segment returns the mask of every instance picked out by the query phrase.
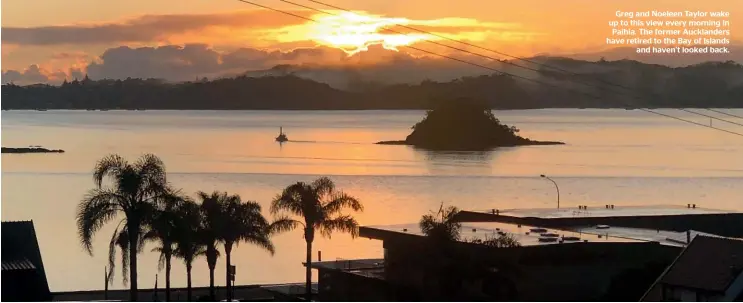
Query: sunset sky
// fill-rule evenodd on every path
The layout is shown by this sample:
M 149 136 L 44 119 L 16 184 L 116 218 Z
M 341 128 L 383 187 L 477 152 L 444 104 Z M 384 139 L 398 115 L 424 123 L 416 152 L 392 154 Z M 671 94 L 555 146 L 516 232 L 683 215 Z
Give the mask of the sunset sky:
M 738 0 L 638 0 L 606 1 L 572 0 L 555 1 L 541 0 L 501 1 L 467 0 L 450 1 L 428 0 L 378 0 L 370 1 L 328 0 L 327 3 L 354 10 L 356 15 L 333 11 L 341 17 L 312 12 L 275 0 L 254 0 L 254 2 L 320 20 L 320 24 L 266 10 L 235 0 L 137 0 L 119 1 L 75 0 L 47 0 L 37 3 L 21 0 L 2 0 L 2 68 L 4 77 L 41 82 L 53 82 L 80 76 L 87 72 L 98 77 L 124 77 L 215 76 L 226 73 L 262 69 L 281 63 L 346 64 L 371 64 L 408 54 L 413 57 L 424 56 L 420 52 L 395 46 L 408 44 L 438 52 L 453 53 L 420 40 L 431 37 L 396 35 L 384 31 L 381 27 L 400 23 L 519 56 L 597 52 L 606 49 L 604 39 L 610 31 L 608 21 L 614 19 L 614 11 L 672 10 L 730 11 L 734 43 L 743 40 L 735 25 L 743 23 L 743 7 Z M 388 49 L 398 49 L 401 53 L 381 48 L 365 54 L 362 46 L 382 41 Z M 322 9 L 329 8 L 304 0 L 296 0 L 297 3 Z M 400 27 L 390 27 L 396 31 L 411 32 Z

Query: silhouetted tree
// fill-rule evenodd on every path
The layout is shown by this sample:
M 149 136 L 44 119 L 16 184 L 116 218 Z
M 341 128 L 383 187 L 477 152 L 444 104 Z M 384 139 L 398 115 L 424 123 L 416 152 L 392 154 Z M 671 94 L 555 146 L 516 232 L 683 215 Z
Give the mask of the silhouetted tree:
M 261 206 L 257 202 L 251 201 L 242 201 L 239 195 L 230 195 L 225 192 L 214 192 L 210 195 L 200 191 L 198 195 L 203 202 L 202 207 L 207 215 L 207 225 L 214 229 L 218 238 L 224 245 L 226 261 L 226 275 L 227 297 L 229 301 L 231 298 L 230 287 L 231 283 L 230 274 L 232 248 L 242 241 L 256 245 L 268 251 L 273 255 L 275 249 L 270 239 L 270 224 L 261 213 Z
M 352 216 L 341 214 L 346 207 L 354 211 L 363 211 L 363 206 L 357 199 L 335 188 L 335 184 L 328 177 L 322 177 L 310 183 L 298 182 L 285 188 L 272 202 L 270 212 L 275 215 L 286 213 L 302 219 L 296 220 L 282 216 L 276 221 L 280 223 L 279 231 L 302 226 L 304 230 L 304 237 L 307 244 L 306 251 L 306 299 L 310 300 L 312 295 L 311 280 L 312 246 L 316 230 L 322 235 L 329 238 L 333 231 L 348 232 L 353 237 L 358 236 L 358 223 Z
M 120 214 L 124 215 L 123 221 L 128 239 L 130 278 L 130 301 L 137 301 L 137 252 L 141 251 L 140 242 L 142 237 L 143 225 L 152 215 L 154 208 L 155 201 L 167 192 L 167 187 L 165 167 L 162 161 L 154 155 L 146 154 L 134 163 L 130 163 L 118 155 L 110 155 L 99 160 L 93 172 L 93 178 L 96 187 L 88 192 L 78 206 L 76 217 L 78 233 L 84 247 L 92 256 L 92 239 L 94 234 L 105 224 L 113 220 Z M 107 176 L 113 182 L 109 185 L 102 183 Z
M 721 108 L 740 107 L 740 79 L 743 75 L 743 65 L 733 62 L 721 62 L 705 63 L 679 68 L 647 64 L 629 60 L 592 62 L 563 58 L 544 58 L 546 64 L 568 70 L 581 70 L 577 76 L 564 74 L 553 69 L 540 69 L 539 80 L 553 84 L 549 86 L 521 81 L 511 76 L 497 73 L 442 82 L 427 80 L 417 84 L 384 84 L 353 79 L 345 89 L 339 89 L 294 75 L 292 71 L 278 72 L 283 76 L 269 77 L 249 77 L 244 75 L 232 78 L 203 79 L 181 83 L 169 83 L 156 79 L 92 80 L 88 78 L 81 81 L 77 79 L 61 87 L 42 85 L 19 86 L 7 84 L 2 87 L 3 107 L 10 109 L 85 109 L 89 108 L 156 109 L 434 109 L 435 100 L 455 101 L 460 98 L 483 100 L 487 108 L 504 109 L 522 109 L 564 107 L 622 108 L 627 107 L 717 107 Z M 643 92 L 632 100 L 611 93 L 606 84 L 600 82 L 609 82 Z M 577 85 L 570 80 L 587 79 L 593 87 Z M 577 94 L 564 88 L 578 89 L 589 94 Z M 598 100 L 590 95 L 603 94 Z M 292 66 L 276 68 L 291 70 Z
M 482 242 L 482 244 L 488 246 L 497 248 L 501 248 L 520 247 L 521 245 L 519 241 L 511 234 L 507 233 L 499 233 L 498 236 L 494 236 L 486 235 L 485 239 Z
M 223 228 L 222 219 L 222 204 L 219 202 L 220 194 L 216 192 L 210 196 L 203 192 L 198 192 L 197 195 L 201 202 L 202 222 L 202 241 L 205 246 L 205 254 L 209 270 L 210 284 L 210 294 L 211 300 L 216 300 L 216 295 L 214 285 L 215 277 L 214 272 L 219 254 L 217 247 L 220 240 L 220 232 Z M 226 287 L 226 291 L 229 292 L 229 287 Z
M 440 241 L 459 241 L 461 229 L 461 224 L 454 218 L 459 212 L 458 208 L 451 206 L 444 208 L 442 204 L 438 212 L 425 215 L 422 217 L 419 223 L 419 227 L 424 234 L 430 238 Z
M 199 256 L 205 254 L 205 248 L 202 241 L 201 228 L 202 219 L 199 205 L 193 202 L 189 202 L 182 203 L 177 212 L 179 218 L 176 222 L 177 231 L 175 244 L 174 255 L 183 260 L 186 267 L 187 279 L 187 293 L 188 301 L 192 301 L 192 285 L 191 274 L 193 261 Z
M 171 301 L 170 290 L 171 261 L 173 254 L 173 250 L 176 240 L 179 216 L 178 210 L 183 204 L 191 199 L 176 192 L 165 194 L 161 199 L 158 199 L 151 219 L 147 221 L 148 231 L 144 236 L 145 240 L 152 241 L 157 243 L 157 247 L 152 250 L 160 254 L 158 265 L 158 271 L 164 267 L 166 273 L 165 280 L 166 284 L 165 288 L 166 296 L 166 301 Z

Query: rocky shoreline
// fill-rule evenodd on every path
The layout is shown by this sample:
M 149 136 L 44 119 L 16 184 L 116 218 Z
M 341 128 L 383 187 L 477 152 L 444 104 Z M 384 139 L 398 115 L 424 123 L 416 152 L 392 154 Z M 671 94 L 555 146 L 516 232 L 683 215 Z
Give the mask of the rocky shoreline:
M 427 112 L 424 118 L 412 127 L 413 131 L 403 140 L 381 141 L 375 144 L 390 145 L 408 145 L 423 149 L 438 151 L 483 151 L 501 147 L 508 147 L 538 145 L 562 145 L 566 143 L 554 141 L 536 141 L 516 135 L 520 130 L 515 127 L 504 124 L 494 116 L 492 111 L 485 102 L 463 98 L 441 103 L 436 109 Z
M 422 146 L 418 144 L 410 143 L 404 140 L 394 140 L 392 141 L 381 141 L 374 143 L 380 145 L 403 145 L 416 147 L 434 150 L 440 149 L 441 150 L 452 150 L 456 151 L 459 150 L 463 151 L 468 150 L 479 150 L 491 148 L 505 147 L 528 146 L 553 145 L 564 145 L 567 143 L 555 141 L 541 141 L 527 140 L 522 142 L 516 143 L 501 144 L 493 145 L 489 147 L 465 148 L 439 148 Z

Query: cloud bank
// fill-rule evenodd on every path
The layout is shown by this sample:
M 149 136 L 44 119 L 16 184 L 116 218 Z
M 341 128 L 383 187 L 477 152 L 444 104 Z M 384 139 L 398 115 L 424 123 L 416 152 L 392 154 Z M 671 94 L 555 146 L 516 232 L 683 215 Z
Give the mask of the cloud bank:
M 33 65 L 24 70 L 8 70 L 3 72 L 2 82 L 22 85 L 40 83 L 59 83 L 66 79 L 81 78 L 84 72 L 92 79 L 158 78 L 173 82 L 189 81 L 205 77 L 212 78 L 239 75 L 247 72 L 268 70 L 278 65 L 293 65 L 325 69 L 331 71 L 364 71 L 364 81 L 393 82 L 414 82 L 426 79 L 446 80 L 468 75 L 483 74 L 487 72 L 477 68 L 448 60 L 425 57 L 419 57 L 403 52 L 390 51 L 378 46 L 371 47 L 368 51 L 349 56 L 342 50 L 327 47 L 299 48 L 290 51 L 268 50 L 245 48 L 222 52 L 203 44 L 188 44 L 183 46 L 175 45 L 135 48 L 124 46 L 109 49 L 82 68 L 52 71 Z M 62 53 L 55 56 L 64 58 L 82 56 L 79 54 L 70 54 Z M 341 86 L 345 86 L 339 78 L 335 83 Z

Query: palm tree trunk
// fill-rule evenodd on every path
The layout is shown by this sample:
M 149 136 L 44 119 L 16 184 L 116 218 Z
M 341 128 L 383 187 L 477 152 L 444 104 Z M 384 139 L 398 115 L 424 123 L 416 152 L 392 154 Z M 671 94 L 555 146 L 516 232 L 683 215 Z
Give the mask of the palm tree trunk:
M 308 224 L 308 227 L 305 228 L 305 239 L 307 243 L 306 260 L 306 300 L 311 302 L 312 296 L 312 271 L 311 267 L 312 261 L 312 245 L 314 238 L 314 230 L 312 226 Z
M 304 298 L 308 301 L 311 301 L 312 297 L 312 291 L 311 284 L 312 279 L 311 275 L 312 273 L 311 268 L 312 246 L 312 242 L 311 240 L 307 240 L 306 263 L 306 298 Z
M 192 267 L 190 263 L 190 262 L 186 265 L 187 269 L 187 297 L 189 302 L 192 301 L 192 288 L 191 271 Z
M 209 268 L 210 276 L 210 291 L 209 289 L 210 295 L 210 300 L 215 301 L 216 301 L 216 297 L 214 285 L 214 279 L 215 281 L 214 272 L 214 267 L 210 264 Z
M 171 262 L 171 255 L 167 253 L 165 263 L 166 261 L 166 275 L 165 279 L 166 287 L 165 293 L 166 295 L 166 301 L 170 301 L 171 300 L 170 291 L 170 282 Z
M 127 226 L 127 230 L 129 238 L 129 244 L 130 252 L 129 250 L 130 290 L 130 301 L 138 301 L 137 273 L 137 263 L 138 241 L 138 235 L 139 228 L 133 223 L 128 222 Z
M 225 246 L 226 266 L 226 297 L 228 301 L 231 301 L 232 297 L 231 290 L 231 277 L 230 273 L 231 263 L 231 255 L 232 243 L 225 243 L 224 246 Z

